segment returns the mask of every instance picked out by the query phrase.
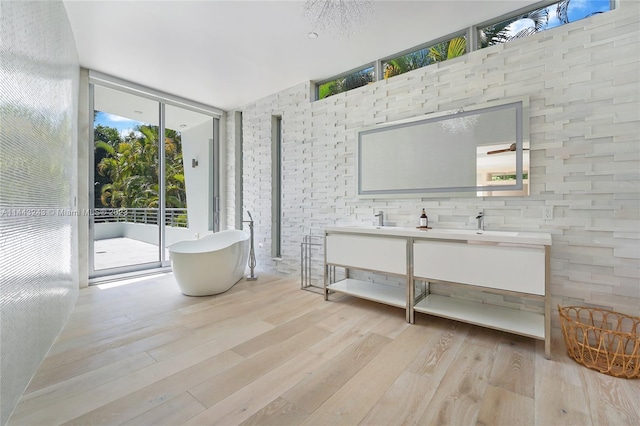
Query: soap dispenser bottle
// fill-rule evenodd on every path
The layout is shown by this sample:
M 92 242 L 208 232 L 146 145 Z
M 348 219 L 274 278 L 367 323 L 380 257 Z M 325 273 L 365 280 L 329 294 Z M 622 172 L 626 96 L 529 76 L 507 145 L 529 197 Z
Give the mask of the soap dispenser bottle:
M 428 218 L 426 214 L 424 207 L 422 210 L 422 213 L 420 217 L 420 227 L 423 228 L 427 228 L 428 226 Z

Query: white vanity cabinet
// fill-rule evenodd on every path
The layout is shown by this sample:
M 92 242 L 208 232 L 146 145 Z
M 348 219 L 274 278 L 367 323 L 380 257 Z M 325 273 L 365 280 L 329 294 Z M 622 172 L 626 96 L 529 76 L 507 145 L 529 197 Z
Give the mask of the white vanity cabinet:
M 487 231 L 480 233 L 469 230 L 434 230 L 424 231 L 410 228 L 374 227 L 332 227 L 325 229 L 325 300 L 332 291 L 344 293 L 406 309 L 407 321 L 413 323 L 415 312 L 444 317 L 539 339 L 545 341 L 545 357 L 550 357 L 549 251 L 552 237 L 546 233 L 530 233 Z M 536 300 L 545 307 L 542 312 L 532 312 L 524 309 L 499 306 L 481 302 L 434 294 L 429 291 L 429 283 L 456 286 L 464 286 L 485 292 Z M 405 288 L 356 280 L 349 277 L 349 268 L 405 277 Z M 345 279 L 335 281 L 335 267 L 345 268 Z
M 336 291 L 406 309 L 408 300 L 408 291 L 410 271 L 407 258 L 409 247 L 408 239 L 401 237 L 349 234 L 337 232 L 325 235 L 325 300 L 328 300 L 329 291 Z M 349 268 L 377 272 L 390 275 L 407 277 L 406 287 L 402 288 L 368 282 L 349 278 Z M 327 282 L 330 275 L 329 268 L 335 268 L 336 266 L 345 268 L 346 278 L 337 282 Z M 407 321 L 411 320 L 407 313 Z

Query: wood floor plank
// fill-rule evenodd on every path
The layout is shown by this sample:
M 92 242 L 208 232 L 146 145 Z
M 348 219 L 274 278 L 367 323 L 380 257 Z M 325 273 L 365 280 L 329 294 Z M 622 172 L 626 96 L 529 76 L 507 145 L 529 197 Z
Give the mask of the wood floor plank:
M 241 300 L 228 300 L 207 310 L 191 316 L 185 326 L 193 329 L 208 325 L 215 321 L 221 321 L 230 318 L 235 318 L 244 313 L 250 313 L 260 309 L 267 309 L 272 304 L 278 304 L 283 300 L 283 295 L 279 293 L 268 293 L 264 295 L 258 294 L 251 294 L 251 297 L 242 298 Z
M 392 340 L 373 333 L 366 333 L 362 337 L 321 367 L 316 369 L 314 373 L 282 395 L 282 397 L 293 404 L 297 409 L 305 411 L 310 414 L 319 407 L 374 358 Z
M 84 347 L 107 342 L 118 339 L 129 334 L 160 327 L 169 327 L 185 326 L 186 321 L 184 315 L 180 314 L 177 310 L 171 310 L 163 313 L 143 318 L 143 319 L 132 321 L 125 315 L 127 322 L 120 325 L 105 328 L 99 327 L 95 327 L 91 324 L 84 324 L 83 333 L 75 337 L 56 341 L 51 353 L 55 354 L 75 348 L 80 347 Z
M 308 417 L 302 424 L 312 425 L 327 424 L 358 424 L 366 415 L 373 406 L 402 372 L 408 362 L 412 360 L 421 347 L 424 330 L 418 327 L 408 327 L 390 343 L 370 362 Z
M 592 425 L 589 409 L 586 401 L 584 391 L 581 386 L 576 386 L 566 382 L 557 380 L 547 375 L 537 374 L 536 378 L 535 395 L 535 425 L 540 426 L 569 425 L 575 425 L 588 426 Z
M 551 344 L 552 348 L 550 360 L 544 359 L 544 342 L 540 341 L 536 341 L 536 356 L 535 361 L 536 377 L 540 375 L 544 375 L 554 380 L 559 381 L 579 387 L 583 387 L 583 382 L 581 378 L 580 370 L 584 368 L 577 363 L 567 355 L 565 345 L 562 336 L 554 331 L 552 333 Z
M 146 327 L 142 327 L 134 329 L 128 332 L 123 332 L 115 336 L 104 339 L 94 343 L 76 342 L 74 346 L 61 351 L 55 351 L 49 354 L 46 359 L 42 364 L 42 370 L 54 369 L 69 363 L 77 363 L 84 358 L 88 358 L 103 352 L 136 344 L 145 339 L 171 331 L 177 334 L 192 334 L 191 330 L 164 323 Z M 176 333 L 179 329 L 180 333 Z
M 36 410 L 54 406 L 60 402 L 65 400 L 75 395 L 88 392 L 104 384 L 124 376 L 156 363 L 147 353 L 140 353 L 119 361 L 85 373 L 64 381 L 56 382 L 49 386 L 33 392 L 27 393 L 22 397 L 13 414 L 13 418 L 17 420 Z
M 432 398 L 460 348 L 465 341 L 468 326 L 458 322 L 432 317 L 427 324 L 417 324 L 425 331 L 423 345 L 412 361 L 408 363 L 404 371 L 367 414 L 361 423 L 365 425 L 379 422 L 383 424 L 416 424 L 422 415 L 428 403 Z
M 260 352 L 270 348 L 290 338 L 315 325 L 319 316 L 317 311 L 307 312 L 302 318 L 284 323 L 266 332 L 235 347 L 234 351 L 247 358 Z
M 286 363 L 272 369 L 262 376 L 234 392 L 231 388 L 226 396 L 205 411 L 189 420 L 186 424 L 195 426 L 215 424 L 226 425 L 235 425 L 243 422 L 262 410 L 290 388 L 307 376 L 311 374 L 317 366 L 322 366 L 325 361 L 320 357 L 307 351 L 303 351 L 292 358 Z
M 120 424 L 131 420 L 186 392 L 190 388 L 206 381 L 220 373 L 240 363 L 244 358 L 230 350 L 221 353 L 155 382 L 145 387 L 97 408 L 68 422 L 67 425 L 107 425 Z M 198 402 L 203 408 L 197 412 L 204 411 L 204 406 Z
M 503 333 L 496 332 L 496 330 L 474 325 L 469 327 L 466 338 L 466 342 L 479 346 L 483 346 L 491 350 L 497 350 L 498 345 L 501 340 Z
M 533 426 L 535 422 L 534 405 L 534 401 L 532 397 L 527 397 L 493 385 L 488 385 L 484 393 L 480 410 L 476 425 L 481 426 L 506 425 L 515 426 Z
M 234 339 L 225 340 L 226 347 L 216 340 L 193 348 L 187 348 L 179 354 L 170 358 L 156 363 L 119 379 L 111 381 L 95 389 L 89 393 L 70 396 L 56 405 L 56 410 L 52 412 L 46 408 L 40 408 L 24 417 L 24 424 L 60 424 L 69 421 L 134 392 L 160 380 L 227 350 L 231 347 L 244 341 L 247 337 L 234 333 Z
M 467 425 L 476 423 L 493 363 L 493 352 L 484 347 L 473 345 L 466 345 L 459 350 L 445 376 L 436 390 L 432 399 L 427 403 L 423 414 L 417 422 L 421 425 Z
M 465 324 L 455 321 L 432 317 L 431 322 L 425 326 L 417 325 L 418 327 L 422 327 L 425 343 L 419 354 L 407 367 L 407 370 L 419 375 L 434 375 L 442 371 L 446 371 L 457 353 L 460 347 L 465 341 L 469 326 Z
M 535 342 L 531 339 L 504 333 L 501 341 L 497 348 L 489 382 L 490 385 L 497 386 L 509 391 L 531 398 L 534 398 L 535 378 L 535 368 L 530 368 L 535 365 Z
M 273 325 L 258 320 L 252 316 L 246 315 L 238 318 L 229 318 L 222 321 L 214 322 L 208 326 L 193 330 L 193 332 L 175 340 L 148 350 L 147 352 L 157 361 L 169 358 L 184 351 L 184 348 L 190 348 L 209 343 L 213 341 L 223 342 L 229 339 L 236 339 L 236 334 L 244 335 L 248 339 L 254 338 L 274 328 Z
M 189 333 L 189 331 L 183 328 L 175 328 L 120 346 L 110 348 L 96 354 L 79 359 L 72 363 L 66 363 L 58 367 L 47 369 L 43 369 L 36 374 L 29 385 L 28 390 L 32 391 L 46 387 L 58 381 L 67 380 L 76 376 L 115 362 L 128 357 L 148 350 L 179 338 Z
M 634 386 L 638 392 L 630 394 L 624 391 L 624 386 L 620 386 L 617 382 L 626 379 L 617 378 L 583 367 L 580 370 L 581 379 L 585 382 L 583 387 L 586 397 L 591 419 L 594 424 L 629 425 L 633 425 L 640 424 L 640 420 L 636 408 L 639 403 L 640 397 L 640 387 Z
M 363 309 L 361 305 L 358 303 L 358 299 L 350 296 L 340 294 L 332 297 L 340 297 L 340 300 L 333 300 L 325 303 L 335 304 L 346 308 L 337 311 L 333 314 L 325 318 L 318 326 L 331 332 L 334 332 L 339 329 L 343 328 L 344 324 L 358 320 L 372 311 L 369 309 Z
M 161 425 L 179 425 L 205 410 L 205 407 L 189 394 L 185 392 L 151 409 L 129 421 L 121 424 L 124 426 L 138 426 Z
M 121 316 L 115 317 L 104 321 L 90 320 L 90 319 L 85 322 L 69 323 L 65 327 L 58 338 L 56 343 L 59 344 L 69 339 L 76 339 L 89 334 L 94 334 L 99 331 L 111 329 L 117 329 L 125 324 L 128 324 L 132 322 L 125 314 Z
M 243 426 L 277 426 L 296 425 L 302 422 L 308 415 L 308 414 L 300 410 L 288 401 L 281 397 L 279 397 L 265 406 L 246 420 L 239 424 Z
M 185 316 L 193 315 L 206 310 L 215 309 L 215 306 L 230 302 L 235 300 L 239 301 L 250 295 L 250 293 L 244 290 L 233 293 L 224 293 L 213 296 L 197 297 L 197 300 L 193 303 L 187 306 L 183 307 L 177 309 L 177 312 Z
M 290 303 L 290 308 L 280 310 L 275 313 L 270 309 L 271 313 L 262 318 L 266 322 L 278 325 L 294 320 L 299 317 L 303 317 L 309 310 L 314 309 L 322 302 L 321 296 L 312 297 L 311 294 L 300 292 L 295 298 L 289 301 L 284 301 L 280 303 Z
M 640 425 L 640 381 L 614 378 L 583 367 L 568 357 L 559 328 L 552 328 L 551 361 L 544 358 L 544 342 L 418 313 L 414 325 L 407 324 L 403 310 L 342 294 L 332 294 L 328 302 L 321 295 L 300 290 L 299 278 L 259 272 L 258 281 L 242 280 L 225 293 L 201 298 L 182 296 L 171 273 L 124 285 L 82 288 L 73 312 L 6 425 L 109 424 L 176 426 L 184 424 L 346 425 L 517 424 Z
M 205 406 L 210 407 L 255 380 L 261 377 L 302 352 L 306 352 L 309 346 L 326 337 L 329 333 L 324 330 L 311 326 L 277 345 L 272 345 L 258 354 L 223 372 L 205 383 L 192 388 L 188 391 Z
M 395 338 L 406 328 L 412 325 L 406 322 L 406 318 L 405 311 L 396 307 L 388 306 L 384 306 L 383 312 L 385 313 L 383 320 L 382 320 L 371 326 L 369 330 L 377 334 L 390 338 Z
M 339 354 L 355 342 L 361 339 L 364 335 L 388 320 L 388 316 L 384 311 L 380 312 L 373 306 L 369 306 L 365 310 L 355 310 L 360 314 L 354 317 L 348 316 L 341 316 L 345 321 L 341 328 L 337 329 L 327 338 L 310 348 L 311 351 L 320 355 L 328 359 L 331 359 Z
M 398 377 L 384 394 L 376 403 L 362 420 L 359 424 L 364 426 L 369 425 L 414 425 L 425 409 L 425 398 L 428 402 L 440 382 L 432 377 L 427 375 L 421 375 L 405 370 Z

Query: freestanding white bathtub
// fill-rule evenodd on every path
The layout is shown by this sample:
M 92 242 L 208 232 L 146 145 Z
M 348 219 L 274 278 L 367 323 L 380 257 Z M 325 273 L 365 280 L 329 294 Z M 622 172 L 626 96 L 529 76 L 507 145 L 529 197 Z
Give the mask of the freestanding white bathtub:
M 174 275 L 183 294 L 190 296 L 204 296 L 218 294 L 228 290 L 244 276 L 247 263 L 250 244 L 249 235 L 239 230 L 225 230 L 196 240 L 180 241 L 169 246 L 170 257 Z

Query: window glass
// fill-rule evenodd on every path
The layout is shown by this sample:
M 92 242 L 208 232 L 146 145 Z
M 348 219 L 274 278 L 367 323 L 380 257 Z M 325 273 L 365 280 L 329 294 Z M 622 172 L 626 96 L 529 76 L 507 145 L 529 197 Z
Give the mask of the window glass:
M 552 28 L 610 10 L 611 6 L 610 0 L 563 0 L 546 7 L 521 14 L 492 25 L 479 29 L 478 34 L 478 47 L 483 48 L 521 38 Z
M 375 81 L 374 70 L 373 66 L 366 68 L 327 82 L 319 85 L 318 88 L 318 99 L 323 99 L 327 97 L 363 86 Z
M 460 56 L 466 53 L 466 37 L 462 35 L 446 41 L 441 42 L 384 62 L 383 63 L 384 79 L 423 67 L 433 63 L 440 62 Z

